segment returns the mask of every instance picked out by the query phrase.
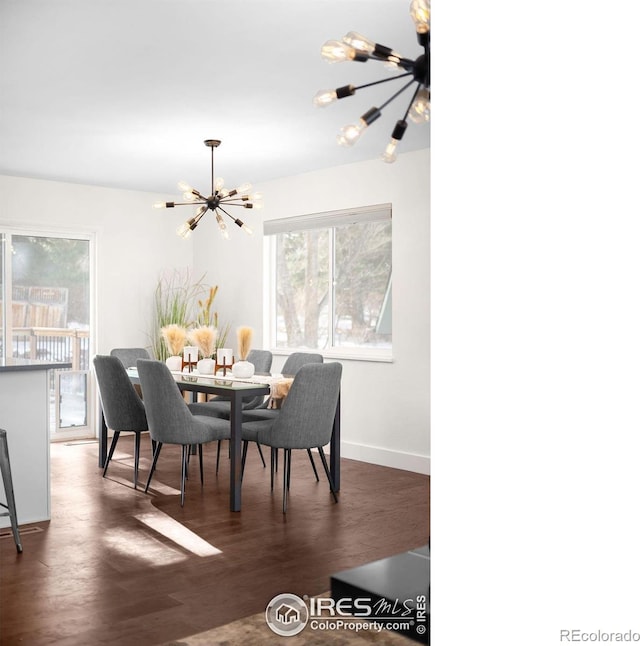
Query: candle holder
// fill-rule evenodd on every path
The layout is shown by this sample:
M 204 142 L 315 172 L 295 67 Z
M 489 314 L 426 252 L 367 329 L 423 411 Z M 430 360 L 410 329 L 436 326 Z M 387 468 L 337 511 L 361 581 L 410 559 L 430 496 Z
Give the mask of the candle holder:
M 182 371 L 185 371 L 186 367 L 187 372 L 191 373 L 196 365 L 198 360 L 198 348 L 195 346 L 185 346 L 183 352 Z
M 227 369 L 231 369 L 234 363 L 233 351 L 231 349 L 221 348 L 216 352 L 216 358 L 215 373 L 217 376 L 218 370 L 222 369 L 224 377 L 227 373 Z

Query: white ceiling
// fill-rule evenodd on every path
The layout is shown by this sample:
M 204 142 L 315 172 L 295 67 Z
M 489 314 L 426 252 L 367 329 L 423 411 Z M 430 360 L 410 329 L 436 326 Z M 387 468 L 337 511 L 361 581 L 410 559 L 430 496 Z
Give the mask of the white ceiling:
M 228 187 L 249 180 L 257 189 L 260 181 L 378 157 L 411 98 L 410 89 L 389 105 L 353 148 L 339 147 L 334 139 L 341 126 L 355 122 L 367 109 L 384 101 L 405 82 L 395 81 L 364 90 L 327 108 L 315 108 L 311 102 L 316 91 L 348 84 L 360 85 L 390 75 L 379 62 L 328 64 L 320 58 L 321 44 L 355 30 L 414 59 L 420 53 L 407 0 L 20 0 L 0 0 L 0 173 L 163 193 L 176 195 L 176 181 L 183 179 L 206 193 L 210 186 L 210 150 L 203 145 L 205 138 L 223 141 L 215 153 L 215 174 L 224 177 Z M 403 152 L 429 147 L 429 125 L 410 124 L 398 151 Z

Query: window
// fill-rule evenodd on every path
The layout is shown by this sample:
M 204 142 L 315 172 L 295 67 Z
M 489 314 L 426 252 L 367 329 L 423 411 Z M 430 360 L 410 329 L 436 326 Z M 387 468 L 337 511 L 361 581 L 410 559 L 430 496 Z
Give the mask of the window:
M 387 359 L 391 356 L 391 332 L 392 238 L 391 205 L 385 204 L 361 208 L 266 221 L 264 227 L 270 261 L 269 312 L 269 332 L 272 349 L 289 351 L 295 349 L 319 350 L 326 354 L 356 358 Z

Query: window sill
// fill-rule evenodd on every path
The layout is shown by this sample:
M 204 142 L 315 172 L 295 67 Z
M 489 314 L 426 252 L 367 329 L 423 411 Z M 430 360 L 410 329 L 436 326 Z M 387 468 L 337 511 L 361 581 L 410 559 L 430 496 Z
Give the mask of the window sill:
M 352 349 L 341 349 L 321 350 L 305 348 L 289 348 L 287 349 L 277 348 L 271 350 L 274 356 L 288 356 L 294 352 L 302 352 L 321 353 L 324 359 L 335 360 L 343 360 L 372 362 L 393 363 L 393 357 L 390 350 L 384 351 L 373 351 L 369 350 L 365 352 Z

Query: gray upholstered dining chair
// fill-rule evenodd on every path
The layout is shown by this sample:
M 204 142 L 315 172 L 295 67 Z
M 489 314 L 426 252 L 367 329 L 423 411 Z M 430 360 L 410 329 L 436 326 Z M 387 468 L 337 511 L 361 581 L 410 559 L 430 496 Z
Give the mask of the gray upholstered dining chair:
M 135 433 L 134 447 L 134 473 L 133 478 L 134 488 L 137 487 L 141 438 L 142 433 L 148 432 L 148 426 L 144 403 L 135 389 L 126 372 L 125 366 L 117 356 L 95 355 L 93 362 L 106 426 L 113 430 L 113 437 L 103 470 L 103 477 L 105 476 L 116 447 L 121 432 L 130 432 Z
M 301 367 L 309 363 L 323 363 L 323 357 L 320 353 L 295 352 L 288 356 L 282 368 L 282 374 L 287 377 L 291 376 L 295 376 Z
M 301 367 L 310 363 L 323 363 L 323 356 L 318 353 L 294 352 L 289 355 L 282 368 L 282 375 L 288 377 L 295 376 Z M 267 408 L 268 400 L 253 408 L 243 411 L 243 421 L 273 420 L 279 415 L 280 409 L 275 409 Z M 308 450 L 308 456 L 314 472 L 317 481 L 320 481 L 312 452 Z M 272 452 L 271 468 L 272 472 L 272 479 L 274 469 L 277 469 L 277 449 Z M 243 456 L 246 462 L 246 443 L 243 449 Z
M 146 408 L 151 437 L 156 443 L 151 467 L 145 489 L 147 493 L 163 444 L 173 444 L 182 446 L 181 493 L 181 506 L 184 505 L 188 458 L 191 445 L 198 445 L 201 485 L 203 481 L 203 468 L 202 445 L 209 442 L 230 438 L 230 425 L 228 421 L 209 416 L 193 415 L 189 409 L 171 373 L 165 363 L 153 360 L 139 359 L 137 363 L 138 373 Z
M 210 401 L 204 402 L 196 402 L 188 404 L 189 408 L 193 414 L 204 415 L 226 419 L 230 419 L 230 401 L 226 398 L 222 397 L 218 397 Z M 260 374 L 269 374 L 271 367 L 273 355 L 270 351 L 251 349 L 247 356 L 247 361 L 253 364 L 255 368 L 255 373 Z M 264 402 L 264 396 L 243 398 L 243 411 L 256 408 Z M 258 444 L 257 447 L 263 464 L 266 468 L 266 465 L 261 448 Z M 220 446 L 219 442 L 217 457 L 217 469 L 219 465 Z
M 115 348 L 111 350 L 110 355 L 119 358 L 123 364 L 125 368 L 136 367 L 136 361 L 140 358 L 147 359 L 151 358 L 149 352 L 144 348 L 130 347 L 132 348 Z
M 291 377 L 295 376 L 301 367 L 310 363 L 323 363 L 323 356 L 317 353 L 293 352 L 286 360 L 282 368 L 282 375 L 286 377 Z M 247 421 L 255 421 L 265 419 L 274 419 L 279 413 L 279 409 L 273 409 L 267 408 L 268 404 L 268 400 L 253 408 L 243 411 L 243 419 Z
M 266 419 L 243 423 L 242 430 L 243 442 L 256 441 L 273 449 L 283 448 L 284 453 L 283 502 L 283 513 L 286 513 L 288 491 L 290 487 L 291 453 L 292 449 L 303 449 L 309 451 L 313 448 L 317 449 L 320 455 L 334 501 L 338 502 L 333 481 L 330 474 L 323 448 L 330 442 L 335 414 L 339 396 L 342 365 L 336 362 L 323 364 L 306 364 L 299 369 L 278 415 L 273 419 Z M 273 469 L 271 484 L 273 490 Z

